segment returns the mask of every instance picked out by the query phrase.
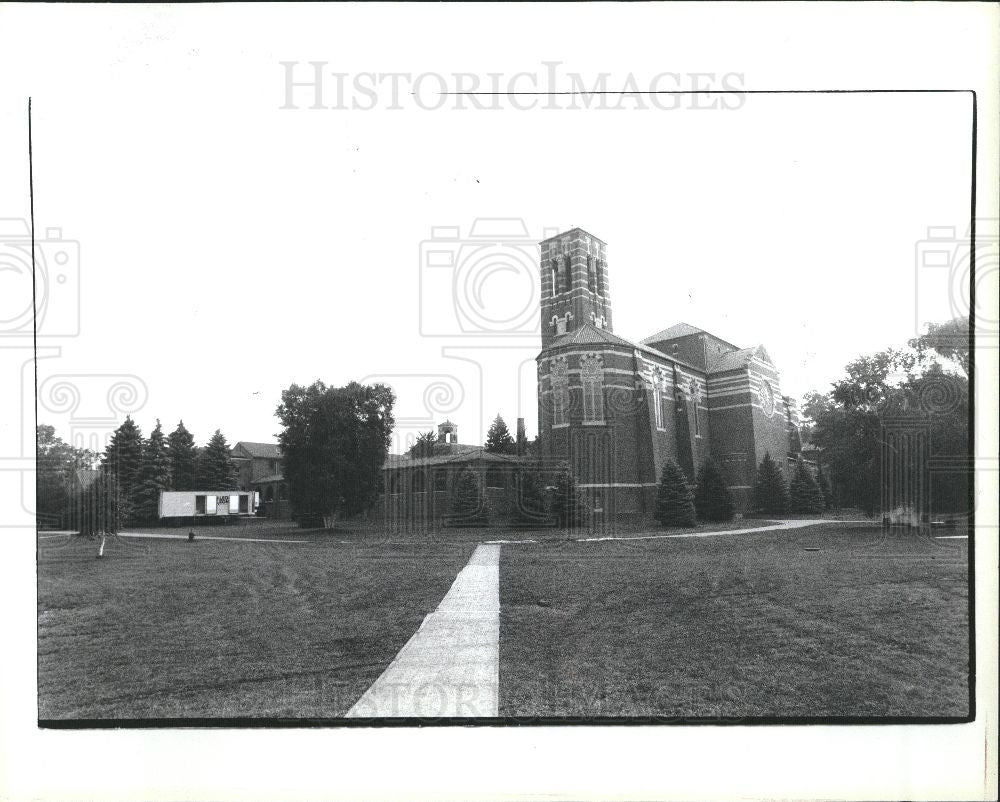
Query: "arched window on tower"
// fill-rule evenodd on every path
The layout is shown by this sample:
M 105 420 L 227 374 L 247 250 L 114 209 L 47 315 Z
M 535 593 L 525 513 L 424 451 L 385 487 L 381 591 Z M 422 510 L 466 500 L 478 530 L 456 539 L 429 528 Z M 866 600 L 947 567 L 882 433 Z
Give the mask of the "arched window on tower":
M 595 271 L 596 293 L 603 296 L 604 290 L 604 277 L 606 265 L 604 261 L 598 258 L 595 264 Z
M 560 283 L 561 279 L 560 268 L 560 260 L 557 258 L 552 258 L 550 262 L 550 271 L 552 291 L 553 296 L 560 292 Z
M 588 289 L 593 293 L 597 291 L 596 271 L 595 260 L 592 255 L 587 255 L 587 262 Z

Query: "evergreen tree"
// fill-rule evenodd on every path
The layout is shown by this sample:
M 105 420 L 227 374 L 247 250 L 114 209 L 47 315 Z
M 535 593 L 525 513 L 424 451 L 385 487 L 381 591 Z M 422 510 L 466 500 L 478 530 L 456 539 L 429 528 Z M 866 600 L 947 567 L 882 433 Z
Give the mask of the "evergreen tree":
M 732 520 L 733 515 L 733 507 L 732 498 L 721 473 L 715 463 L 710 460 L 706 460 L 698 474 L 695 496 L 695 506 L 699 517 L 705 520 L 719 522 Z
M 467 468 L 459 476 L 453 485 L 450 509 L 451 523 L 456 525 L 473 526 L 485 525 L 489 523 L 489 518 L 486 501 L 483 495 L 478 475 L 471 468 Z
M 159 515 L 159 501 L 161 492 L 170 489 L 170 457 L 160 421 L 157 419 L 156 425 L 148 439 L 144 443 L 142 464 L 140 474 L 140 482 L 137 490 L 136 503 L 136 511 L 139 519 L 149 521 L 157 520 Z
M 545 522 L 546 518 L 542 480 L 537 466 L 530 465 L 521 467 L 518 480 L 519 491 L 517 517 L 523 523 L 539 524 Z
M 141 431 L 129 415 L 125 422 L 115 430 L 104 454 L 102 466 L 104 471 L 113 478 L 116 491 L 124 500 L 123 516 L 126 522 L 130 520 L 140 480 L 142 463 L 143 439 Z
M 829 478 L 823 469 L 822 464 L 818 464 L 817 467 L 816 481 L 823 497 L 824 505 L 824 509 L 830 509 L 833 505 L 833 497 L 831 484 Z
M 690 527 L 696 525 L 696 513 L 693 494 L 682 471 L 674 461 L 667 461 L 664 465 L 658 489 L 656 509 L 656 519 L 662 526 L 675 526 Z
M 193 435 L 186 428 L 181 420 L 174 431 L 167 437 L 167 443 L 170 467 L 171 489 L 182 491 L 196 490 L 197 481 L 197 452 Z
M 486 451 L 494 453 L 508 454 L 512 454 L 516 451 L 515 443 L 510 433 L 506 424 L 498 412 L 498 414 L 490 426 L 485 447 Z
M 220 430 L 216 430 L 204 449 L 198 454 L 197 465 L 198 489 L 209 490 L 231 490 L 236 489 L 238 470 L 230 455 L 230 450 L 226 441 Z
M 790 508 L 792 512 L 803 514 L 820 514 L 824 508 L 824 498 L 819 486 L 801 458 L 796 463 L 796 468 L 790 486 Z
M 579 489 L 576 478 L 568 466 L 564 466 L 558 473 L 556 477 L 552 501 L 552 511 L 557 521 L 558 525 L 564 528 L 574 528 L 584 525 L 587 519 L 588 509 L 585 498 Z
M 790 504 L 788 489 L 785 479 L 777 465 L 771 457 L 768 451 L 764 457 L 758 468 L 753 491 L 754 507 L 756 511 L 765 514 L 779 515 L 787 513 Z

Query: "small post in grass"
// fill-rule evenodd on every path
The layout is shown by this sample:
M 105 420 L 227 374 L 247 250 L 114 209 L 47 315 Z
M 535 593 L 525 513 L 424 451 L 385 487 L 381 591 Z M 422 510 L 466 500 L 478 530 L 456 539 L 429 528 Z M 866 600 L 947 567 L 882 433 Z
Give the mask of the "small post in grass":
M 189 542 L 193 542 L 195 538 L 195 534 L 194 534 L 193 530 L 189 530 L 188 536 L 188 540 Z

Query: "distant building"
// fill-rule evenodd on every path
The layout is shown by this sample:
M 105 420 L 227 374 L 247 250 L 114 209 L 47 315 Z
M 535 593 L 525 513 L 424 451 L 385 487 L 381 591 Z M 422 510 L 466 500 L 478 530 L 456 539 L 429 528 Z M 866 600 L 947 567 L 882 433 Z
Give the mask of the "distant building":
M 282 457 L 278 443 L 265 443 L 245 441 L 239 441 L 231 448 L 231 456 L 238 469 L 238 490 L 257 491 L 266 516 L 273 518 L 290 518 L 289 496 L 287 486 L 282 473 Z
M 449 512 L 452 491 L 456 478 L 466 470 L 473 470 L 477 475 L 490 509 L 491 519 L 496 524 L 514 518 L 516 511 L 518 468 L 524 461 L 515 455 L 490 453 L 483 446 L 458 443 L 458 426 L 449 420 L 438 425 L 438 434 L 430 455 L 418 457 L 389 454 L 383 468 L 384 491 L 376 510 L 378 516 L 387 520 L 404 521 L 423 526 L 440 526 Z

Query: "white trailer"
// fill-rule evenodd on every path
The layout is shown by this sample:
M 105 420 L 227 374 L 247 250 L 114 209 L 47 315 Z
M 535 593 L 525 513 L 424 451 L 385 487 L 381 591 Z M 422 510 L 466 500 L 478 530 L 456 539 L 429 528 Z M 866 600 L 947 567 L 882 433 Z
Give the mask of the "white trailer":
M 194 491 L 162 491 L 159 500 L 159 518 L 205 518 L 247 515 L 253 515 L 257 506 L 257 493 L 249 491 L 211 491 L 198 490 Z

